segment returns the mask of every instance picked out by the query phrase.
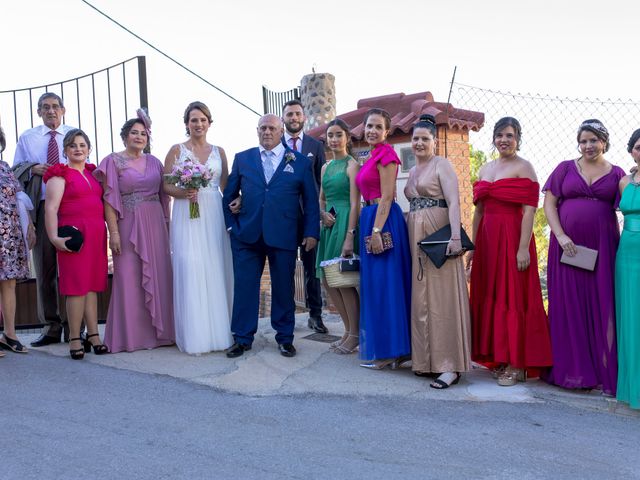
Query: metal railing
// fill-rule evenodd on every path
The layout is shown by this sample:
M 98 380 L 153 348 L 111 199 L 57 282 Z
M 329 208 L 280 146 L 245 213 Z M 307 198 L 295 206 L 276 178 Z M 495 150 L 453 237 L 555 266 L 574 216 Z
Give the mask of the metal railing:
M 145 56 L 137 56 L 94 72 L 70 79 L 31 87 L 0 91 L 0 124 L 4 130 L 7 138 L 7 148 L 0 158 L 12 165 L 16 142 L 20 133 L 41 123 L 37 115 L 37 100 L 44 92 L 54 92 L 63 99 L 66 111 L 63 123 L 82 128 L 89 136 L 93 145 L 91 160 L 95 162 L 114 150 L 115 145 L 119 145 L 119 125 L 134 115 L 135 109 L 142 107 L 148 108 L 146 61 Z M 114 132 L 114 123 L 117 128 Z
M 272 113 L 279 116 L 282 115 L 282 105 L 288 101 L 296 99 L 300 100 L 301 96 L 299 87 L 296 87 L 290 90 L 283 92 L 276 92 L 269 90 L 264 86 L 262 87 L 263 95 L 263 102 L 264 114 Z

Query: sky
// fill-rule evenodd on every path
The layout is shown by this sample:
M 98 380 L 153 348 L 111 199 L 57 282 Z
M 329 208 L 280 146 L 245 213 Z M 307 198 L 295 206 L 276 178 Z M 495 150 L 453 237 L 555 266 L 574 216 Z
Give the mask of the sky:
M 449 1 L 414 0 L 322 1 L 188 0 L 91 0 L 92 4 L 225 91 L 261 113 L 262 109 L 261 86 L 280 92 L 299 85 L 301 78 L 312 71 L 332 73 L 336 78 L 337 113 L 355 110 L 358 99 L 400 92 L 409 94 L 430 90 L 438 101 L 446 101 L 453 70 L 457 65 L 456 82 L 498 90 L 577 97 L 628 98 L 640 101 L 637 61 L 634 56 L 640 43 L 640 3 L 633 1 L 554 0 L 522 1 L 467 0 Z M 205 102 L 214 113 L 208 141 L 223 147 L 230 158 L 238 151 L 257 145 L 256 128 L 258 117 L 184 71 L 78 0 L 3 0 L 0 10 L 1 91 L 59 81 L 88 73 L 137 55 L 146 55 L 150 112 L 153 122 L 153 153 L 163 160 L 170 146 L 186 140 L 181 116 L 187 104 L 195 99 Z M 9 139 L 8 155 L 12 150 L 13 139 Z M 117 131 L 125 120 L 117 119 Z

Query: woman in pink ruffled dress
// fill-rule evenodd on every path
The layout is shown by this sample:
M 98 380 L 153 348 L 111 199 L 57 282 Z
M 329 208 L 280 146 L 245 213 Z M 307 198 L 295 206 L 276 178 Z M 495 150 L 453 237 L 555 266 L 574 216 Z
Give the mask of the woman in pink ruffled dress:
M 56 249 L 59 275 L 59 292 L 66 297 L 66 309 L 70 332 L 69 345 L 71 359 L 78 360 L 84 358 L 84 354 L 92 350 L 98 355 L 109 353 L 107 347 L 100 342 L 97 319 L 97 293 L 107 289 L 107 280 L 106 231 L 102 198 L 103 194 L 102 187 L 92 174 L 96 167 L 86 162 L 91 146 L 88 136 L 81 129 L 73 129 L 66 133 L 63 142 L 63 151 L 69 165 L 57 163 L 48 168 L 42 180 L 46 183 L 45 223 L 47 234 L 51 242 Z M 72 227 L 80 232 L 83 239 L 78 251 L 75 247 L 78 242 L 72 236 L 60 237 L 59 227 Z M 88 332 L 85 338 L 81 338 L 81 325 L 84 318 Z

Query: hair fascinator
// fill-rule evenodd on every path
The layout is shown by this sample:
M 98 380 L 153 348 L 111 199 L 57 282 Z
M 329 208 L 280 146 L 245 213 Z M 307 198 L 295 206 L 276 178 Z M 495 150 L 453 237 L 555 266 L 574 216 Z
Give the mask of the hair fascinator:
M 145 108 L 138 108 L 136 111 L 137 118 L 142 122 L 144 126 L 148 136 L 151 137 L 151 125 L 152 123 L 150 118 Z
M 609 133 L 607 129 L 600 121 L 596 120 L 587 120 L 582 123 L 579 128 L 579 131 L 586 129 L 599 132 L 602 135 L 607 139 L 609 138 Z

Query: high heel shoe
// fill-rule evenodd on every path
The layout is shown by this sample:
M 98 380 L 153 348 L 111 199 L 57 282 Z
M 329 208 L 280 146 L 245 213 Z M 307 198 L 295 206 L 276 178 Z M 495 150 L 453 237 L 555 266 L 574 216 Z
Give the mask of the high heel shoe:
M 397 360 L 398 364 L 398 368 L 402 368 L 411 369 L 413 365 L 411 356 L 410 355 L 406 355 L 406 356 L 399 357 Z
M 387 367 L 389 367 L 393 370 L 398 368 L 399 364 L 399 358 L 390 358 L 392 359 L 377 360 L 361 363 L 360 366 L 364 368 L 377 370 L 381 370 Z
M 498 378 L 497 385 L 504 386 L 513 386 L 517 384 L 517 382 L 526 382 L 527 374 L 525 369 L 519 369 L 513 368 L 509 366 L 505 370 Z
M 358 339 L 358 335 L 349 334 L 344 342 L 337 346 L 332 351 L 337 354 L 350 354 L 354 353 L 358 350 L 359 344 Z M 351 346 L 350 348 L 345 346 L 346 343 L 349 342 L 349 338 L 356 338 L 356 343 Z
M 504 373 L 507 367 L 507 365 L 503 364 L 491 369 L 491 374 L 492 378 L 497 379 Z
M 87 335 L 83 341 L 84 345 L 84 352 L 89 353 L 93 347 L 94 355 L 101 355 L 109 353 L 107 346 L 103 344 L 96 345 L 92 344 L 92 343 L 89 339 L 93 337 L 99 337 L 99 333 L 94 333 L 96 334 Z
M 349 335 L 348 333 L 345 333 L 340 339 L 330 344 L 330 350 L 332 350 L 332 351 L 339 347 L 340 345 L 346 341 Z
M 71 338 L 69 339 L 69 343 L 73 342 L 74 341 L 80 341 L 81 343 L 81 347 L 85 347 L 83 348 L 75 349 L 71 349 L 69 350 L 70 356 L 72 359 L 77 360 L 83 359 L 85 354 L 86 348 L 86 344 L 83 345 L 84 341 L 85 340 L 80 337 L 76 337 L 78 338 Z

